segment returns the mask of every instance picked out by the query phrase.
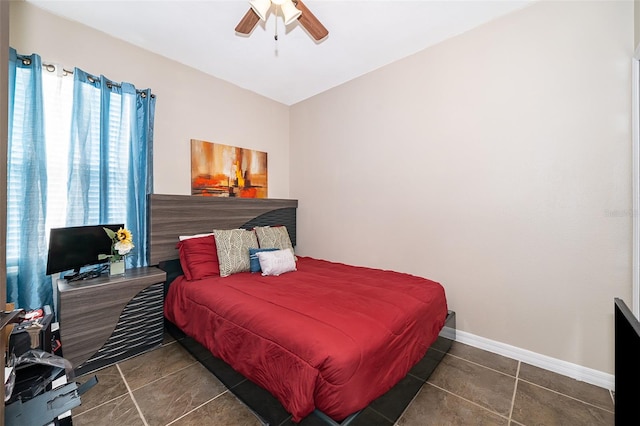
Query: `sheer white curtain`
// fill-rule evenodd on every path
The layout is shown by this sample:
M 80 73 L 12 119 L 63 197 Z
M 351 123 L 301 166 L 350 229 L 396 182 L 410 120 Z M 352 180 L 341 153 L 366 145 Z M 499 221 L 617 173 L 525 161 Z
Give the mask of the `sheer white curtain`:
M 46 143 L 48 183 L 47 188 L 47 214 L 45 227 L 47 239 L 51 228 L 64 227 L 66 222 L 67 196 L 66 186 L 67 178 L 71 118 L 73 94 L 73 77 L 62 70 L 61 66 L 56 66 L 54 71 L 43 71 L 43 94 L 45 118 L 45 133 L 47 137 Z

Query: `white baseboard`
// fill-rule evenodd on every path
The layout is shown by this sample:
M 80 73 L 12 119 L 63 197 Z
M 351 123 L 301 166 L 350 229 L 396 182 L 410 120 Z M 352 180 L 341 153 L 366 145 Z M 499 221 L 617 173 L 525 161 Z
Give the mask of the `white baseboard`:
M 456 330 L 456 341 L 513 359 L 566 376 L 607 389 L 614 389 L 615 380 L 613 375 L 558 359 L 506 344 L 485 338 L 464 331 Z

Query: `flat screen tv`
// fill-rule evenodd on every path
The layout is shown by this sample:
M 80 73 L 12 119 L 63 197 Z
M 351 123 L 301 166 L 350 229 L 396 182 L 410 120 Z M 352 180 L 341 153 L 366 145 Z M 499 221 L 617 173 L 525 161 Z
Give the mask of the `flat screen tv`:
M 50 229 L 49 247 L 46 271 L 46 275 L 73 270 L 73 273 L 65 276 L 67 278 L 78 276 L 82 267 L 108 262 L 97 258 L 99 254 L 111 254 L 111 241 L 103 228 L 105 227 L 116 231 L 125 225 L 122 224 L 99 225 L 57 228 Z
M 640 322 L 622 300 L 614 297 L 615 356 L 615 393 L 614 397 L 615 403 L 615 425 L 628 425 L 630 420 L 638 417 L 638 406 L 640 402 Z

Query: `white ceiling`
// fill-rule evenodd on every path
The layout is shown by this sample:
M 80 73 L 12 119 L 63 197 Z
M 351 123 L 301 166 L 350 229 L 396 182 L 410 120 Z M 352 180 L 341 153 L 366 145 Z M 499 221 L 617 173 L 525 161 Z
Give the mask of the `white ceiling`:
M 274 40 L 276 18 L 272 13 L 265 23 L 260 22 L 249 36 L 235 34 L 234 28 L 249 8 L 247 0 L 219 1 L 215 0 L 173 1 L 140 0 L 136 1 L 95 0 L 25 0 L 34 5 L 71 20 L 77 21 L 118 38 L 285 104 L 291 105 L 470 29 L 529 4 L 534 0 L 359 1 L 305 0 L 305 4 L 329 31 L 329 36 L 320 42 L 315 42 L 297 22 L 285 28 L 282 18 L 278 18 L 278 42 Z

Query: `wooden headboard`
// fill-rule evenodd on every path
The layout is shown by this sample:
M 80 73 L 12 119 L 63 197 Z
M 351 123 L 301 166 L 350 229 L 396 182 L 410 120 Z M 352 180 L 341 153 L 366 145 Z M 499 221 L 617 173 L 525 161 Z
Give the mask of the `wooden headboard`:
M 175 247 L 181 235 L 189 235 L 212 232 L 213 229 L 230 229 L 241 228 L 250 229 L 256 226 L 279 225 L 286 225 L 293 245 L 296 246 L 296 218 L 297 200 L 277 199 L 257 199 L 217 197 L 206 197 L 182 195 L 172 195 L 150 194 L 149 199 L 149 265 L 157 265 L 159 262 L 178 258 L 178 252 Z

